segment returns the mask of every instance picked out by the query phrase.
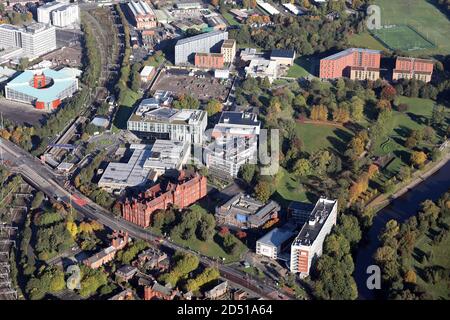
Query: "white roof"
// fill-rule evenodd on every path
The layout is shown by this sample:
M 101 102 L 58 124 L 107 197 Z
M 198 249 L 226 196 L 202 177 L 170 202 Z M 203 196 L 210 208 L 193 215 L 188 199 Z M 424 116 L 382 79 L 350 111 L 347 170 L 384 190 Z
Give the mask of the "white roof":
M 145 66 L 141 71 L 140 76 L 144 77 L 148 77 L 153 72 L 154 68 L 153 66 Z
M 260 7 L 266 11 L 271 15 L 280 14 L 280 12 L 274 7 L 269 3 L 268 3 L 261 1 L 257 1 L 257 3 Z

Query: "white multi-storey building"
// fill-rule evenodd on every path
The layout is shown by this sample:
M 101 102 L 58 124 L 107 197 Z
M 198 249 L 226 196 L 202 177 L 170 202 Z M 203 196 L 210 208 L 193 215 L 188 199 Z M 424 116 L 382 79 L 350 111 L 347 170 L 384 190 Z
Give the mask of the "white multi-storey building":
M 3 49 L 15 47 L 23 49 L 23 56 L 33 59 L 56 49 L 57 48 L 56 41 L 56 35 L 55 28 L 51 26 L 46 26 L 40 23 L 34 23 L 24 28 L 20 28 L 12 25 L 5 24 L 0 26 L 0 48 Z
M 329 200 L 325 198 L 320 198 L 312 211 L 308 220 L 303 226 L 299 233 L 291 245 L 290 270 L 293 273 L 299 273 L 302 278 L 309 274 L 313 259 L 320 256 L 322 253 L 325 237 L 330 233 L 337 220 L 337 209 L 338 205 L 337 200 Z
M 53 2 L 49 2 L 37 8 L 37 14 L 38 22 L 46 24 L 52 24 L 58 27 L 65 27 L 79 23 L 79 9 L 78 4 L 74 3 L 62 3 L 62 1 L 55 1 Z
M 131 131 L 141 138 L 151 140 L 162 139 L 166 140 L 183 141 L 195 144 L 202 144 L 204 134 L 207 124 L 207 115 L 205 111 L 201 110 L 186 109 L 178 110 L 165 106 L 162 101 L 155 99 L 154 103 L 146 103 L 139 105 L 135 111 L 130 117 L 127 122 L 127 129 Z

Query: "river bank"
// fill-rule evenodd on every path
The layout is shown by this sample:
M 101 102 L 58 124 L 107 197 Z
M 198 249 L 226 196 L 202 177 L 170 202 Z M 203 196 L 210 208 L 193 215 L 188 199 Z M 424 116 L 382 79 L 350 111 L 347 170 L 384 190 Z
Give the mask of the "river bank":
M 419 209 L 422 202 L 428 199 L 435 201 L 450 188 L 450 162 L 447 155 L 442 161 L 448 159 L 439 166 L 434 166 L 432 171 L 428 171 L 423 174 L 424 179 L 414 185 L 414 187 L 403 188 L 401 195 L 399 190 L 396 198 L 392 199 L 386 206 L 377 213 L 373 220 L 373 223 L 367 234 L 367 242 L 361 245 L 356 256 L 354 277 L 357 284 L 360 299 L 376 299 L 376 291 L 367 289 L 366 282 L 368 276 L 366 272 L 368 266 L 373 264 L 373 256 L 380 244 L 378 236 L 388 221 L 392 219 L 397 220 L 400 224 L 410 217 L 416 214 Z

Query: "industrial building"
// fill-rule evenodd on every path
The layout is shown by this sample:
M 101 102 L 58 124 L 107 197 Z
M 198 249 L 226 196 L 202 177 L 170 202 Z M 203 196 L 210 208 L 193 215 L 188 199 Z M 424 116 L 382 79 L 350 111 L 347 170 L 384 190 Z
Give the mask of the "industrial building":
M 150 226 L 152 215 L 156 210 L 165 210 L 171 206 L 181 209 L 185 208 L 207 195 L 207 178 L 197 173 L 189 176 L 182 170 L 176 182 L 166 181 L 155 185 L 151 187 L 137 197 L 127 198 L 121 205 L 123 219 L 145 228 Z
M 286 226 L 281 227 L 283 228 L 276 228 L 267 233 L 256 242 L 256 254 L 259 255 L 268 257 L 275 260 L 279 258 L 280 253 L 286 248 L 290 247 L 291 241 L 295 234 L 292 227 Z
M 310 270 L 313 260 L 321 255 L 325 238 L 331 231 L 337 220 L 337 211 L 338 205 L 337 200 L 329 200 L 321 197 L 317 202 L 308 219 L 307 223 L 304 224 L 291 246 L 290 269 L 291 273 L 298 273 L 302 277 L 309 275 Z
M 130 150 L 134 150 L 127 163 L 109 163 L 101 178 L 98 183 L 99 187 L 111 192 L 116 191 L 120 191 L 128 187 L 135 187 L 145 184 L 148 180 L 155 181 L 159 175 L 164 174 L 166 170 L 174 169 L 179 170 L 186 161 L 190 153 L 190 144 L 184 142 L 164 140 L 156 140 L 153 145 L 149 145 L 135 144 L 130 146 Z
M 149 29 L 157 27 L 157 21 L 155 13 L 147 2 L 142 0 L 136 1 L 133 0 L 128 3 L 128 7 L 133 17 L 135 25 L 138 29 Z
M 320 60 L 320 72 L 319 77 L 322 79 L 334 79 L 342 77 L 348 77 L 353 80 L 377 80 L 380 75 L 380 69 L 381 51 L 357 48 L 350 48 Z
M 77 3 L 64 3 L 60 1 L 52 1 L 54 2 L 49 2 L 42 5 L 37 8 L 37 18 L 38 22 L 49 25 L 51 24 L 58 27 L 65 27 L 79 23 L 79 8 Z
M 175 46 L 175 65 L 191 63 L 195 60 L 194 59 L 195 53 L 201 53 L 220 52 L 220 47 L 224 40 L 228 39 L 228 32 L 220 31 L 212 31 L 214 32 L 205 33 L 184 39 L 178 40 Z
M 395 67 L 392 78 L 393 80 L 406 79 L 414 79 L 419 80 L 425 82 L 430 82 L 432 76 L 434 64 L 432 60 L 427 59 L 423 59 L 408 57 L 397 57 Z
M 57 108 L 65 98 L 71 97 L 78 89 L 78 80 L 75 74 L 68 69 L 64 69 L 57 71 L 50 69 L 45 69 L 41 70 L 26 70 L 8 83 L 5 88 L 5 95 L 6 99 L 34 105 L 36 109 L 48 110 L 52 110 Z
M 268 221 L 278 217 L 278 212 L 280 208 L 279 204 L 271 200 L 265 204 L 249 196 L 242 193 L 239 193 L 222 205 L 217 207 L 215 211 L 215 216 L 218 223 L 221 224 L 232 226 L 242 229 L 260 228 Z
M 7 24 L 0 25 L 0 49 L 17 48 L 23 48 L 22 56 L 30 59 L 34 59 L 56 49 L 57 48 L 56 41 L 56 34 L 54 26 L 49 26 L 39 23 L 34 23 L 22 28 Z
M 164 106 L 157 106 L 157 107 L 146 105 L 139 105 L 135 111 L 130 117 L 127 122 L 127 129 L 144 139 L 153 140 L 158 139 L 162 139 L 180 141 L 185 141 L 190 143 L 199 144 L 203 143 L 203 137 L 207 124 L 207 115 L 205 111 L 201 110 L 185 109 L 179 110 Z

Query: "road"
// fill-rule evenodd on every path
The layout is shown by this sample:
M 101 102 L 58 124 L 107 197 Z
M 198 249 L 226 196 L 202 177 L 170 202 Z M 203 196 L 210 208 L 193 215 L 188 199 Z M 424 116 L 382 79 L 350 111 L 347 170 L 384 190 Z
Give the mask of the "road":
M 39 160 L 11 142 L 0 138 L 0 148 L 2 151 L 3 160 L 8 161 L 12 170 L 23 177 L 27 182 L 47 195 L 57 201 L 62 201 L 70 205 L 81 214 L 89 218 L 93 219 L 114 230 L 123 230 L 129 233 L 130 236 L 140 239 L 157 242 L 159 238 L 151 232 L 113 215 L 109 212 L 89 199 L 73 188 L 69 188 L 70 190 L 63 188 L 64 182 L 61 177 L 56 174 Z M 279 292 L 275 287 L 268 285 L 256 280 L 247 280 L 244 273 L 227 266 L 220 264 L 205 256 L 199 256 L 200 260 L 204 265 L 211 266 L 218 266 L 220 272 L 222 277 L 243 287 L 267 299 L 288 300 L 293 298 Z M 174 250 L 192 253 L 198 255 L 197 253 L 188 248 L 185 248 L 167 240 L 163 240 L 162 245 Z M 84 204 L 79 206 L 80 198 Z

